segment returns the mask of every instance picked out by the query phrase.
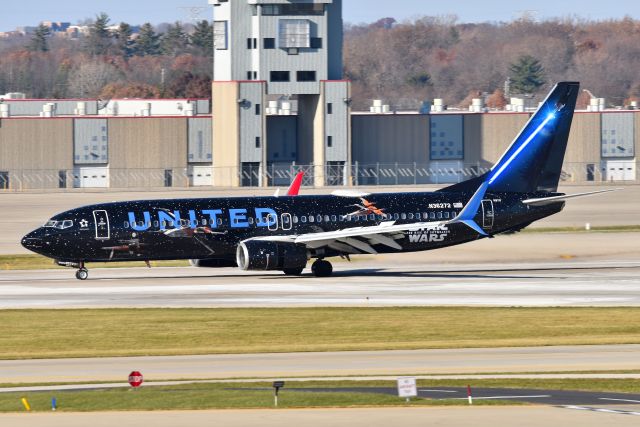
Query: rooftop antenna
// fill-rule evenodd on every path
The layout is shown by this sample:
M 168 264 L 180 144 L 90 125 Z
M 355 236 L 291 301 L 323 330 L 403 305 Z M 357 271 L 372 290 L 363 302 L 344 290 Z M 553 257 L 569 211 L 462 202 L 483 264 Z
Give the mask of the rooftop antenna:
M 199 6 L 185 6 L 179 8 L 187 15 L 189 20 L 193 22 L 197 22 L 201 20 L 200 18 L 203 12 L 207 10 L 208 9 L 207 7 Z
M 520 10 L 516 11 L 517 14 L 515 20 L 526 21 L 534 22 L 538 21 L 539 11 L 537 10 L 533 10 L 529 9 L 527 10 Z

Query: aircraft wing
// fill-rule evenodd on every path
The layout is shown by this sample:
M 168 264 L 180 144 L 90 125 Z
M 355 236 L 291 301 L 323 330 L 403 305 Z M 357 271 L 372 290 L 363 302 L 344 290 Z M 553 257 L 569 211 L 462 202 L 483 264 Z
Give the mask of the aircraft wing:
M 406 232 L 421 230 L 437 229 L 448 224 L 463 223 L 480 235 L 487 236 L 486 232 L 476 223 L 474 219 L 489 184 L 485 181 L 477 190 L 458 215 L 453 219 L 442 221 L 419 222 L 406 224 L 395 224 L 395 221 L 386 221 L 374 226 L 355 227 L 332 231 L 283 236 L 266 236 L 253 238 L 248 240 L 276 241 L 303 244 L 312 249 L 327 247 L 347 254 L 352 253 L 357 254 L 363 252 L 373 254 L 378 253 L 371 244 L 381 244 L 399 250 L 403 248 L 395 241 L 404 237 Z
M 266 236 L 253 238 L 248 240 L 275 241 L 302 244 L 313 250 L 324 247 L 329 247 L 345 253 L 357 254 L 362 253 L 376 254 L 377 252 L 372 245 L 381 244 L 399 250 L 403 249 L 396 240 L 403 238 L 408 231 L 436 229 L 445 225 L 451 221 L 422 222 L 407 224 L 395 224 L 395 221 L 387 221 L 374 226 L 356 227 L 333 231 L 284 236 Z

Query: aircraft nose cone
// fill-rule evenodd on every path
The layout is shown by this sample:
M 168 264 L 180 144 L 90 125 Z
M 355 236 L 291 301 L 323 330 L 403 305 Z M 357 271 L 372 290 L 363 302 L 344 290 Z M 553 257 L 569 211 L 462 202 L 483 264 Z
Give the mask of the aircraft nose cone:
M 22 238 L 21 243 L 25 248 L 32 251 L 36 251 L 43 248 L 45 244 L 44 240 L 40 234 L 39 230 L 36 230 L 26 235 Z

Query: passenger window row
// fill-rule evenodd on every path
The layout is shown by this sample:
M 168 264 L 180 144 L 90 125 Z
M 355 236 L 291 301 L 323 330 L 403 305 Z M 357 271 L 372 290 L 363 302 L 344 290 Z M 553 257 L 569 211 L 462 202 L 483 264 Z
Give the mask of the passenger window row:
M 299 216 L 293 215 L 292 220 L 293 224 L 302 223 L 355 222 L 394 220 L 432 220 L 453 219 L 458 214 L 454 211 L 442 211 L 434 212 L 414 213 L 373 214 L 363 215 L 305 215 Z M 223 222 L 222 218 L 217 218 L 217 222 L 215 225 L 211 219 L 204 219 L 197 221 L 192 225 L 190 220 L 181 219 L 177 225 L 184 227 L 213 226 L 213 225 L 222 226 Z M 158 220 L 146 224 L 143 220 L 134 224 L 139 227 L 145 227 L 143 226 L 158 228 L 161 226 Z M 174 221 L 162 221 L 163 228 L 174 228 Z M 247 221 L 252 226 L 255 222 L 255 218 L 248 217 L 241 222 Z M 124 227 L 127 228 L 134 225 L 125 220 Z M 235 219 L 235 224 L 238 224 L 241 220 Z M 288 223 L 289 219 L 284 221 Z

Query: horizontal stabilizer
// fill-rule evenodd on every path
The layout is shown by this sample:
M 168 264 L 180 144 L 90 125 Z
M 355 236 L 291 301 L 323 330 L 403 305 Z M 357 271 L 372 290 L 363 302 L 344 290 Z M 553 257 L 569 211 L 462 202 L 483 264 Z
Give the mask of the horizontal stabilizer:
M 542 206 L 550 204 L 568 199 L 573 198 L 588 196 L 603 193 L 623 190 L 619 188 L 617 189 L 611 189 L 595 191 L 583 193 L 565 195 L 537 198 L 523 200 L 522 203 L 533 206 Z

